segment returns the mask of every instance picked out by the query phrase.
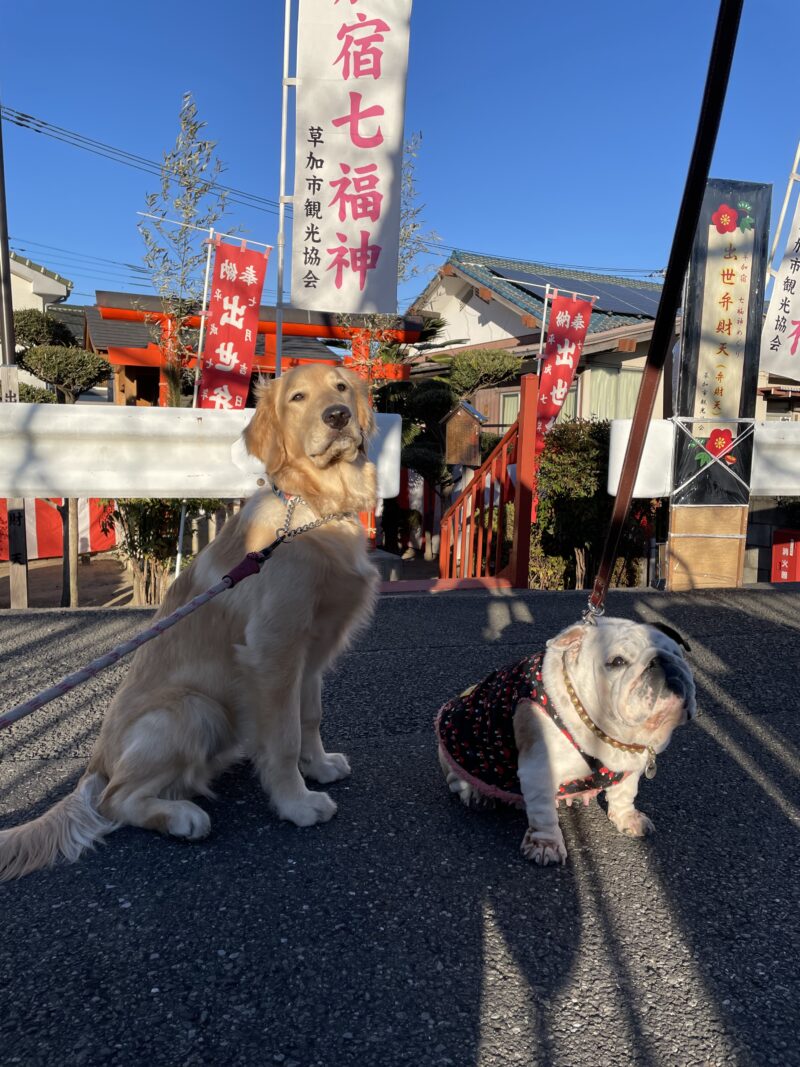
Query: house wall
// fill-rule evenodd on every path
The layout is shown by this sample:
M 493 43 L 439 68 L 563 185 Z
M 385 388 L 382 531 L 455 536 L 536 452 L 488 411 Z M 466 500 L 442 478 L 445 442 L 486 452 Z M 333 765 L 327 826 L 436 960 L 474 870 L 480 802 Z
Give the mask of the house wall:
M 496 300 L 485 301 L 477 295 L 473 286 L 456 277 L 443 276 L 427 301 L 418 306 L 418 311 L 436 313 L 445 321 L 445 328 L 437 338 L 437 343 L 445 342 L 475 345 L 509 340 L 519 336 L 521 329 L 520 314 L 514 313 Z
M 40 295 L 35 293 L 30 282 L 15 275 L 12 268 L 11 281 L 12 304 L 13 310 L 35 309 L 41 311 L 45 311 L 45 299 Z

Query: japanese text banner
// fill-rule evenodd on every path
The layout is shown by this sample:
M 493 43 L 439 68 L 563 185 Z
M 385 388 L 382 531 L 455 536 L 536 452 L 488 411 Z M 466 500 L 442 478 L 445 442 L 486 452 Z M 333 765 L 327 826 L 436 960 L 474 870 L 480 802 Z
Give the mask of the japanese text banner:
M 683 314 L 676 414 L 685 430 L 677 436 L 674 454 L 674 490 L 671 501 L 678 505 L 741 505 L 747 503 L 753 440 L 740 420 L 752 419 L 755 411 L 771 194 L 769 185 L 711 178 L 707 183 L 690 261 Z
M 546 343 L 540 378 L 536 434 L 536 453 L 540 452 L 544 446 L 544 436 L 555 422 L 571 386 L 580 358 L 592 311 L 592 302 L 568 297 L 556 294 L 552 299 Z
M 296 308 L 349 313 L 396 313 L 403 134 L 411 0 L 300 0 L 298 21 L 295 171 L 292 240 L 292 303 Z
M 760 370 L 800 382 L 800 199 L 795 209 L 784 254 L 773 287 L 761 338 Z
M 215 251 L 198 392 L 198 405 L 202 408 L 233 410 L 245 407 L 255 350 L 261 297 L 267 264 L 268 253 L 220 242 Z

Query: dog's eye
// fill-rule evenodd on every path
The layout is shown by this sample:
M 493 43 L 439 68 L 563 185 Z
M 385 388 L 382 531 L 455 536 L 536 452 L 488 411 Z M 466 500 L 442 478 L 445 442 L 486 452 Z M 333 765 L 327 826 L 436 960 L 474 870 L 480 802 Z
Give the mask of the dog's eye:
M 341 392 L 345 392 L 347 389 L 347 384 L 341 381 L 339 383 L 338 381 L 336 388 Z
M 621 656 L 617 656 L 605 665 L 609 668 L 617 668 L 624 667 L 628 665 L 626 660 Z
M 290 397 L 290 402 L 299 402 L 305 400 L 305 396 L 302 392 L 298 392 Z

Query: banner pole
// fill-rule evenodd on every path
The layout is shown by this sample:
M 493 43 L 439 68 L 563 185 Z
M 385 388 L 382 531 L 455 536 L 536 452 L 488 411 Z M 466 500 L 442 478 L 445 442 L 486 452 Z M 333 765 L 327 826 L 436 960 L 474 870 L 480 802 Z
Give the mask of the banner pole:
M 197 407 L 198 390 L 202 358 L 204 347 L 205 321 L 208 298 L 209 281 L 212 253 L 214 229 L 210 227 L 208 232 L 207 249 L 204 283 L 197 352 L 192 405 L 192 409 Z M 182 555 L 187 507 L 185 499 L 182 503 L 178 536 L 175 573 L 175 579 L 179 575 L 182 562 Z
M 285 195 L 286 171 L 286 148 L 287 140 L 289 72 L 291 17 L 291 0 L 285 0 L 284 27 L 284 45 L 282 91 L 282 110 L 279 193 L 279 221 L 277 243 L 277 280 L 276 323 L 275 378 L 281 377 L 282 370 L 283 287 L 284 278 L 285 228 L 285 204 L 293 199 Z
M 537 384 L 541 382 L 541 372 L 543 355 L 544 341 L 546 333 L 546 322 L 548 303 L 550 295 L 550 285 L 548 282 L 545 287 L 545 292 L 540 333 L 537 361 Z
M 768 274 L 774 278 L 777 272 L 774 268 L 774 261 L 778 246 L 793 185 L 795 181 L 800 181 L 800 174 L 797 169 L 800 164 L 800 142 L 798 142 L 793 167 L 788 180 L 785 194 L 774 236 L 768 262 Z
M 198 344 L 195 373 L 192 407 L 197 407 L 198 390 L 202 358 L 204 350 L 205 330 L 205 322 L 208 303 L 208 295 L 212 253 L 214 241 L 214 230 L 211 226 L 209 230 L 207 256 L 206 261 L 201 315 L 200 320 Z

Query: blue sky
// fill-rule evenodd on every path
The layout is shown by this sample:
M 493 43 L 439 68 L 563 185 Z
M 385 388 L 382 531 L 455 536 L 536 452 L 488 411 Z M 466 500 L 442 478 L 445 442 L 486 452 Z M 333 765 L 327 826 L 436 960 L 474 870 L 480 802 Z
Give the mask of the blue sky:
M 672 0 L 656 4 L 639 0 L 582 0 L 556 5 L 528 0 L 414 0 L 405 130 L 424 135 L 416 176 L 426 223 L 446 244 L 506 256 L 599 269 L 657 270 L 667 261 L 696 125 L 717 10 L 716 0 Z M 182 93 L 190 89 L 226 169 L 224 183 L 275 201 L 278 194 L 283 1 L 178 4 L 167 0 L 112 5 L 91 0 L 71 5 L 44 0 L 36 5 L 7 5 L 3 18 L 4 40 L 0 93 L 4 105 L 154 161 L 174 143 Z M 143 291 L 124 264 L 143 261 L 136 214 L 158 182 L 151 176 L 5 122 L 3 126 L 11 245 L 76 282 L 71 303 L 92 303 L 95 288 Z M 712 176 L 773 183 L 773 225 L 778 215 L 798 141 L 800 4 L 786 0 L 746 0 Z M 238 225 L 253 239 L 275 244 L 278 214 L 235 207 L 225 219 L 225 228 Z M 409 302 L 448 253 L 445 247 L 428 261 L 428 273 L 400 290 L 401 307 Z M 268 272 L 265 302 L 274 300 L 275 256 Z

